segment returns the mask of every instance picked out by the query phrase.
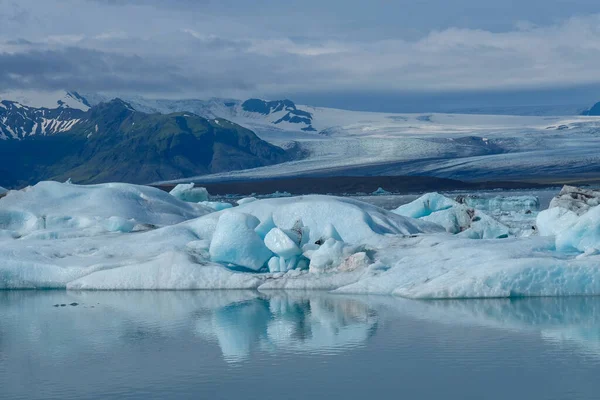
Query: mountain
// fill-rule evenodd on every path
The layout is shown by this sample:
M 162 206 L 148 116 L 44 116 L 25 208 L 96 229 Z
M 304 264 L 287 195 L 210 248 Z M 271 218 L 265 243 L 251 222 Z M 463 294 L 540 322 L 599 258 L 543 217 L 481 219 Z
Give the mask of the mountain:
M 599 102 L 595 104 L 591 107 L 592 108 L 586 110 L 581 113 L 581 115 L 588 116 L 600 116 L 600 102 Z
M 291 159 L 290 153 L 262 140 L 249 130 L 223 119 L 207 119 L 191 113 L 149 114 L 135 110 L 131 105 L 119 99 L 95 105 L 87 111 L 62 108 L 52 109 L 35 109 L 12 102 L 2 102 L 6 114 L 2 118 L 3 127 L 12 126 L 11 130 L 21 134 L 0 140 L 0 183 L 4 186 L 17 186 L 45 179 L 72 180 L 79 183 L 115 181 L 142 183 L 270 165 Z M 53 130 L 46 129 L 43 134 L 26 134 L 39 119 L 54 116 Z M 17 129 L 19 121 L 28 128 Z M 36 132 L 42 132 L 38 121 Z
M 25 106 L 13 101 L 3 100 L 0 103 L 0 140 L 15 139 L 22 139 L 32 136 L 45 136 L 68 131 L 74 127 L 85 115 L 85 111 L 67 107 L 61 107 L 52 109 L 44 108 L 36 108 Z
M 286 122 L 292 124 L 297 124 L 300 128 L 300 130 L 309 132 L 317 130 L 312 127 L 312 113 L 298 109 L 292 101 L 288 100 L 266 101 L 258 99 L 250 99 L 245 101 L 241 105 L 241 109 L 247 113 L 257 113 L 271 118 L 274 125 L 278 125 Z
M 297 105 L 289 99 L 269 101 L 254 98 L 243 101 L 232 99 L 213 98 L 208 100 L 190 99 L 177 100 L 161 99 L 149 99 L 137 96 L 128 97 L 122 97 L 136 110 L 148 113 L 159 113 L 190 112 L 199 115 L 208 119 L 221 118 L 234 122 L 258 133 L 271 132 L 318 132 L 313 125 L 313 114 L 310 107 Z M 97 94 L 84 94 L 85 98 L 97 100 L 109 100 Z
M 91 106 L 90 102 L 82 95 L 75 91 L 60 90 L 52 91 L 15 90 L 0 92 L 0 101 L 8 101 L 32 108 L 61 109 L 75 109 L 83 111 L 87 111 Z

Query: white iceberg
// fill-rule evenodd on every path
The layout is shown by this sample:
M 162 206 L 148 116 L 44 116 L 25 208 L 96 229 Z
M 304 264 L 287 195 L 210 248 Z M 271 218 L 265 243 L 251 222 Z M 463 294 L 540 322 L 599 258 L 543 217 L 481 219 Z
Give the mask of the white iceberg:
M 179 184 L 174 187 L 170 192 L 171 195 L 183 201 L 188 202 L 197 203 L 201 202 L 208 201 L 209 194 L 206 188 L 202 187 L 195 187 L 195 183 L 190 183 L 188 184 Z
M 213 261 L 245 267 L 256 271 L 261 269 L 273 254 L 267 247 L 261 237 L 254 230 L 260 223 L 259 219 L 251 215 L 235 211 L 228 211 L 219 216 L 215 230 L 212 236 L 209 250 L 210 256 Z
M 472 209 L 435 193 L 403 209 L 423 217 L 416 219 L 402 216 L 356 200 L 327 196 L 310 196 L 257 200 L 231 209 L 217 212 L 197 204 L 183 202 L 161 190 L 135 185 L 115 184 L 84 186 L 45 182 L 21 192 L 11 192 L 0 201 L 0 289 L 45 288 L 114 290 L 119 289 L 254 289 L 262 291 L 284 289 L 332 290 L 338 293 L 390 294 L 412 298 L 504 297 L 589 295 L 600 295 L 600 253 L 597 249 L 600 208 L 591 206 L 586 213 L 577 216 L 575 223 L 553 236 L 543 236 L 474 240 L 468 238 L 498 237 L 498 226 L 491 217 L 476 220 L 479 210 L 470 216 Z M 460 232 L 452 236 L 446 230 Z
M 499 222 L 480 211 L 476 210 L 449 198 L 437 193 L 429 193 L 417 199 L 412 202 L 399 207 L 392 212 L 409 217 L 417 218 L 443 226 L 447 232 L 474 239 L 482 239 L 505 238 L 510 235 L 510 231 L 508 227 Z
M 571 186 L 564 186 L 558 195 L 552 199 L 549 210 L 541 211 L 537 217 L 537 224 L 540 234 L 544 236 L 555 236 L 557 250 L 565 252 L 572 251 L 582 252 L 587 255 L 596 253 L 600 251 L 600 191 L 583 189 Z
M 537 211 L 540 207 L 540 202 L 538 197 L 529 195 L 525 196 L 500 196 L 488 197 L 472 195 L 465 196 L 458 196 L 456 200 L 460 203 L 472 208 L 487 211 L 491 211 L 495 212 L 502 211 Z
M 48 181 L 17 191 L 10 191 L 4 198 L 0 199 L 0 230 L 10 231 L 20 237 L 32 234 L 37 237 L 56 238 L 62 237 L 85 236 L 107 232 L 129 232 L 135 229 L 140 230 L 171 225 L 204 215 L 212 211 L 206 207 L 183 202 L 158 189 L 145 186 L 115 183 L 95 185 L 76 185 Z
M 232 204 L 227 202 L 209 201 L 202 201 L 197 203 L 201 205 L 212 209 L 215 211 L 219 211 L 232 208 L 233 206 Z

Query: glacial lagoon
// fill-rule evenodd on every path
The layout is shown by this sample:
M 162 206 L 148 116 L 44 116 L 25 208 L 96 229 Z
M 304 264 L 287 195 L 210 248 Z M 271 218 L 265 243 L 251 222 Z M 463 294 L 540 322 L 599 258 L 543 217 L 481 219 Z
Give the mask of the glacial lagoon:
M 579 297 L 428 301 L 403 299 L 390 296 L 344 296 L 320 292 L 194 291 L 85 292 L 53 290 L 49 291 L 0 291 L 0 397 L 8 399 L 97 399 L 116 398 L 139 399 L 167 398 L 222 399 L 330 399 L 334 398 L 485 399 L 527 398 L 546 399 L 597 399 L 600 386 L 597 377 L 600 366 L 600 297 Z

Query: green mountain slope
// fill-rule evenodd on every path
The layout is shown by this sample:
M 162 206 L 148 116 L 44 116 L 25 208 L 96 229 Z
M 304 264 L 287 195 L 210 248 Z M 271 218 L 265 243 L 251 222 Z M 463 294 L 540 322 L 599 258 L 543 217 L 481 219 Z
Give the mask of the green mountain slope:
M 145 183 L 205 174 L 258 167 L 282 162 L 291 158 L 284 150 L 260 139 L 251 131 L 225 120 L 219 119 L 209 120 L 190 113 L 158 114 L 148 114 L 136 111 L 123 101 L 116 99 L 91 108 L 69 131 L 47 136 L 29 137 L 22 140 L 0 141 L 0 183 L 6 186 L 17 186 L 45 179 L 65 180 L 69 178 L 78 183 L 92 183 L 114 181 Z

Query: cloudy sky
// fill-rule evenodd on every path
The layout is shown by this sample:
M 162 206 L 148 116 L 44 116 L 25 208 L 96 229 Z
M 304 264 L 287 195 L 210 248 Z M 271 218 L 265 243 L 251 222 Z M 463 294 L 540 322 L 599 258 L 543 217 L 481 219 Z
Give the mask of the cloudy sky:
M 403 103 L 437 101 L 493 104 L 498 99 L 526 104 L 551 103 L 584 103 L 600 96 L 600 3 L 596 0 L 387 0 L 305 0 L 301 2 L 269 0 L 0 0 L 0 89 L 71 89 L 175 98 L 189 97 L 206 98 L 211 96 L 245 98 L 251 96 L 270 98 L 288 97 L 307 103 L 368 109 L 385 108 L 385 102 Z

